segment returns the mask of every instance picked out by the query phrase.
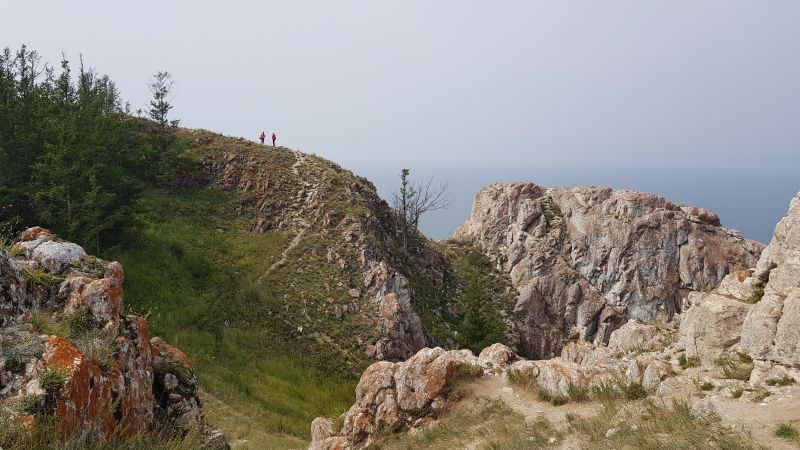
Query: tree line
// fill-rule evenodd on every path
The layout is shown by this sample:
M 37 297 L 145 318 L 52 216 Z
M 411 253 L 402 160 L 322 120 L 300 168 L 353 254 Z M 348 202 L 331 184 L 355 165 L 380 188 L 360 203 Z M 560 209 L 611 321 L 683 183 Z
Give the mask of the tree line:
M 169 123 L 166 115 L 171 108 L 169 96 L 172 83 L 168 72 L 157 73 L 150 87 L 154 97 L 147 114 L 156 120 L 138 118 L 131 114 L 129 104 L 123 104 L 115 83 L 107 75 L 100 75 L 80 61 L 76 70 L 64 56 L 58 69 L 42 62 L 40 55 L 24 46 L 15 52 L 7 47 L 0 53 L 0 229 L 11 232 L 36 224 L 47 226 L 63 237 L 93 249 L 117 242 L 133 217 L 132 207 L 144 188 L 169 183 L 182 163 L 180 146 L 171 129 L 177 122 Z

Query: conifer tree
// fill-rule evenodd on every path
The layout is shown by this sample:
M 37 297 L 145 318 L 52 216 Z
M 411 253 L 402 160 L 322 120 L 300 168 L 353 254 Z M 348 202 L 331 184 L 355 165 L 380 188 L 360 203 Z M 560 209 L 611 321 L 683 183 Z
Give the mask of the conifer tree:
M 154 98 L 150 102 L 150 108 L 147 115 L 153 120 L 158 123 L 163 130 L 170 124 L 177 126 L 179 122 L 177 119 L 171 122 L 168 119 L 168 113 L 173 108 L 171 95 L 172 89 L 174 82 L 170 74 L 165 71 L 158 71 L 154 75 L 149 87 Z

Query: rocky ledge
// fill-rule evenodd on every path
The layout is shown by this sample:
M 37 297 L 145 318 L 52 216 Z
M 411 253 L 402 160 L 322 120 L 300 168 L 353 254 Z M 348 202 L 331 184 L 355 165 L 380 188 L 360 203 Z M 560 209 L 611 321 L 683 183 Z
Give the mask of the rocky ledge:
M 709 291 L 717 287 L 728 273 L 753 267 L 764 245 L 743 238 L 738 232 L 723 228 L 717 215 L 706 209 L 676 205 L 657 195 L 598 187 L 546 188 L 530 183 L 490 185 L 477 193 L 470 218 L 455 232 L 455 238 L 475 242 L 492 258 L 498 269 L 508 272 L 518 296 L 512 320 L 515 330 L 508 342 L 522 354 L 533 357 L 558 355 L 567 342 L 578 339 L 606 344 L 612 332 L 631 319 L 667 322 L 683 309 L 683 302 L 689 293 Z
M 229 448 L 223 435 L 206 424 L 198 394 L 197 380 L 191 362 L 181 351 L 158 338 L 149 336 L 147 321 L 142 317 L 124 314 L 123 295 L 123 268 L 118 262 L 107 262 L 88 255 L 79 245 L 59 240 L 46 229 L 35 227 L 22 232 L 19 242 L 0 252 L 0 407 L 3 423 L 35 428 L 42 421 L 53 421 L 60 438 L 94 441 L 115 437 L 130 437 L 154 432 L 166 426 L 183 433 L 196 432 L 203 436 L 207 449 Z

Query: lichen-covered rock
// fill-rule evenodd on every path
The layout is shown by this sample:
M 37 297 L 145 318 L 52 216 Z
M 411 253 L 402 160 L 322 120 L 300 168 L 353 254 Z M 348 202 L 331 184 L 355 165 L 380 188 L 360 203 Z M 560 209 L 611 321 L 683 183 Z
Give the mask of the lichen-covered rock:
M 478 363 L 485 369 L 502 369 L 518 360 L 520 358 L 507 345 L 496 343 L 483 349 L 480 353 L 478 359 Z
M 468 350 L 462 350 L 446 351 L 437 347 L 432 349 L 426 348 L 421 350 L 411 358 L 399 365 L 395 375 L 398 405 L 405 411 L 413 413 L 422 413 L 438 395 L 442 394 L 456 377 L 463 374 L 473 374 L 480 371 L 476 357 Z
M 356 388 L 356 401 L 343 416 L 343 428 L 337 434 L 328 424 L 330 419 L 316 418 L 312 425 L 312 438 L 311 449 L 350 448 L 344 445 L 363 445 L 368 442 L 372 434 L 379 430 L 395 431 L 413 424 L 420 419 L 437 415 L 446 405 L 445 398 L 448 394 L 454 381 L 460 377 L 478 376 L 482 371 L 475 356 L 468 350 L 446 351 L 438 347 L 423 349 L 407 361 L 396 363 L 381 361 L 374 363 L 364 371 Z
M 17 243 L 14 247 L 24 250 L 28 258 L 39 263 L 43 267 L 51 272 L 59 272 L 65 267 L 87 256 L 83 248 L 76 244 L 68 242 L 56 241 L 54 236 L 48 230 L 37 227 L 22 232 L 22 236 L 29 238 L 28 240 L 23 240 Z
M 55 418 L 61 436 L 66 438 L 76 433 L 80 435 L 101 435 L 110 438 L 116 428 L 114 407 L 112 399 L 112 389 L 114 385 L 112 374 L 106 373 L 87 356 L 65 339 L 52 335 L 46 342 L 45 352 L 42 357 L 45 366 L 43 370 L 64 375 L 66 379 L 55 394 Z
M 727 273 L 753 267 L 762 248 L 761 244 L 743 239 L 740 234 L 721 228 L 717 215 L 699 208 L 679 207 L 658 196 L 631 191 L 595 187 L 549 188 L 520 183 L 491 185 L 477 193 L 470 218 L 456 231 L 455 237 L 476 242 L 493 260 L 497 267 L 508 272 L 518 295 L 513 320 L 519 343 L 516 350 L 525 357 L 558 354 L 567 341 L 578 338 L 599 343 L 607 342 L 612 332 L 630 319 L 668 321 L 681 309 L 681 300 L 687 291 L 708 291 L 715 288 Z
M 208 448 L 228 448 L 223 435 L 206 424 L 197 393 L 197 382 L 189 360 L 182 352 L 157 338 L 150 338 L 146 320 L 139 316 L 124 316 L 123 293 L 123 268 L 119 263 L 102 261 L 89 257 L 75 244 L 60 241 L 48 231 L 37 227 L 22 232 L 23 241 L 15 245 L 26 250 L 14 258 L 0 251 L 0 410 L 11 411 L 21 396 L 44 399 L 36 414 L 52 415 L 61 437 L 109 438 L 113 436 L 130 437 L 145 434 L 155 429 L 163 419 L 170 419 L 172 425 L 185 432 L 195 430 L 203 435 Z M 70 322 L 69 338 L 58 336 L 41 336 L 40 321 Z M 25 422 L 34 427 L 39 421 L 35 415 Z M 30 322 L 33 311 L 38 316 L 37 322 Z
M 58 295 L 65 303 L 65 312 L 70 314 L 85 306 L 99 322 L 105 323 L 120 316 L 124 310 L 122 289 L 124 278 L 122 266 L 117 261 L 106 264 L 104 278 L 94 279 L 84 276 L 69 277 L 60 287 Z

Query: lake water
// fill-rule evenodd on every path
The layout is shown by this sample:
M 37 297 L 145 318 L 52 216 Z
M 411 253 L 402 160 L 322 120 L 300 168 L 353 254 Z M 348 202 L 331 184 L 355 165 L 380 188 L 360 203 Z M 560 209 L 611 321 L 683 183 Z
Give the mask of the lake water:
M 496 166 L 479 167 L 452 165 L 448 166 L 410 166 L 412 177 L 419 178 L 432 176 L 437 180 L 448 181 L 450 194 L 453 202 L 448 209 L 434 212 L 422 219 L 421 230 L 431 238 L 440 239 L 451 237 L 456 227 L 468 217 L 474 196 L 482 187 L 494 182 L 531 182 L 544 186 L 596 185 L 631 189 L 658 194 L 676 203 L 708 208 L 718 213 L 724 226 L 741 231 L 745 237 L 768 243 L 776 223 L 785 215 L 790 200 L 800 189 L 800 174 L 796 169 L 702 168 L 610 168 L 550 166 L 544 167 L 526 166 L 512 167 Z M 384 166 L 351 166 L 350 169 L 373 182 L 386 200 L 399 183 L 399 168 Z

